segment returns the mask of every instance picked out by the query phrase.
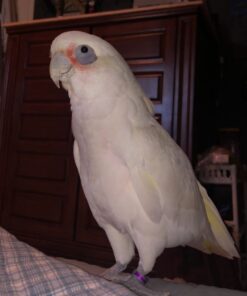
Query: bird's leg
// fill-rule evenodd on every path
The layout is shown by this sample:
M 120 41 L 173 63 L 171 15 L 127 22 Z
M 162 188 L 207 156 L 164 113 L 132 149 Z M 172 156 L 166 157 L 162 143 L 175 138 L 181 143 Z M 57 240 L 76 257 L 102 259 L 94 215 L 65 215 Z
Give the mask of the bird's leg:
M 125 234 L 118 231 L 117 229 L 110 225 L 108 225 L 104 228 L 105 230 L 108 238 L 112 247 L 115 259 L 116 259 L 116 264 L 114 265 L 103 273 L 102 275 L 105 279 L 117 282 L 121 282 L 125 279 L 126 275 L 125 274 L 121 274 L 121 272 L 125 270 L 128 264 L 131 260 L 134 255 L 134 245 L 129 235 L 126 232 Z
M 123 285 L 135 293 L 140 296 L 168 296 L 171 294 L 168 292 L 163 292 L 155 291 L 149 288 L 147 282 L 148 282 L 148 278 L 142 267 L 140 263 L 139 262 L 138 268 L 134 271 L 132 275 L 127 278 L 126 277 L 126 281 L 122 282 Z M 147 283 L 147 287 L 146 285 Z
M 136 280 L 143 285 L 145 285 L 148 281 L 148 277 L 146 276 L 141 264 L 139 262 L 138 269 L 137 267 L 136 271 L 133 272 L 133 275 Z

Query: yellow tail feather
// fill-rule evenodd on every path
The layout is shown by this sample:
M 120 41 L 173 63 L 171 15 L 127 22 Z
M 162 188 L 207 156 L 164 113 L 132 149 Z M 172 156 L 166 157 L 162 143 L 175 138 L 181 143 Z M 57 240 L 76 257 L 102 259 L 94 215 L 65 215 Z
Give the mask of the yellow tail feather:
M 239 254 L 234 244 L 233 240 L 221 218 L 214 204 L 209 197 L 204 187 L 198 182 L 199 189 L 202 196 L 207 215 L 211 228 L 213 234 L 216 242 L 209 240 L 204 239 L 203 246 L 205 252 L 211 253 L 215 253 L 222 256 L 229 258 L 235 257 L 239 258 Z

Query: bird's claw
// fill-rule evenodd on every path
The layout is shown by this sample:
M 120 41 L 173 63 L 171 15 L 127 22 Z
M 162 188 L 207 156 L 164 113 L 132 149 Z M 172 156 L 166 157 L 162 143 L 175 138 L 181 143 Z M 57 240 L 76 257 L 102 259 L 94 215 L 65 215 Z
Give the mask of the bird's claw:
M 117 262 L 116 264 L 104 271 L 101 275 L 104 279 L 115 282 L 120 282 L 124 281 L 125 278 L 126 280 L 126 274 L 121 273 L 124 269 L 125 271 L 126 266 L 121 264 Z

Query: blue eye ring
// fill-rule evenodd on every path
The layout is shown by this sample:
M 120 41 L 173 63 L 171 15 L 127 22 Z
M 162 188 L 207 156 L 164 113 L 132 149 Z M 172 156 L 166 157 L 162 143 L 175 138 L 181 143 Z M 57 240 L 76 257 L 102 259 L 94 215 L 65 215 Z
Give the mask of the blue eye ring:
M 80 45 L 75 48 L 75 56 L 77 61 L 82 65 L 86 65 L 91 64 L 97 60 L 97 57 L 94 51 L 90 46 L 86 45 L 82 44 L 84 45 Z

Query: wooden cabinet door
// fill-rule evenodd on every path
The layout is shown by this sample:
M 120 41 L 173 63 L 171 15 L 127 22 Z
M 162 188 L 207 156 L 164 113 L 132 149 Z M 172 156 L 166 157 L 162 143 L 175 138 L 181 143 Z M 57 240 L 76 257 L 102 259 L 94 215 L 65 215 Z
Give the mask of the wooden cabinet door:
M 109 24 L 93 27 L 92 33 L 101 37 L 109 42 L 119 51 L 129 64 L 148 97 L 153 101 L 157 119 L 171 134 L 172 130 L 173 94 L 173 86 L 175 59 L 176 19 L 171 19 L 167 20 L 163 18 L 161 19 L 141 21 L 126 22 L 115 24 Z M 100 246 L 109 246 L 109 243 L 103 230 L 100 229 L 94 219 L 89 208 L 83 192 L 81 191 L 79 200 L 78 218 L 77 222 L 76 239 L 81 242 L 96 244 Z
M 76 213 L 77 191 L 78 176 L 76 171 L 72 154 L 72 144 L 70 103 L 66 92 L 56 87 L 49 77 L 49 52 L 51 41 L 62 31 L 54 30 L 50 32 L 42 32 L 22 34 L 13 40 L 9 55 L 15 57 L 16 63 L 9 73 L 9 83 L 12 87 L 7 90 L 7 107 L 6 119 L 9 123 L 9 130 L 5 137 L 6 165 L 6 170 L 3 174 L 4 189 L 3 193 L 4 201 L 2 224 L 17 234 L 39 238 L 72 239 L 74 232 L 74 221 Z

